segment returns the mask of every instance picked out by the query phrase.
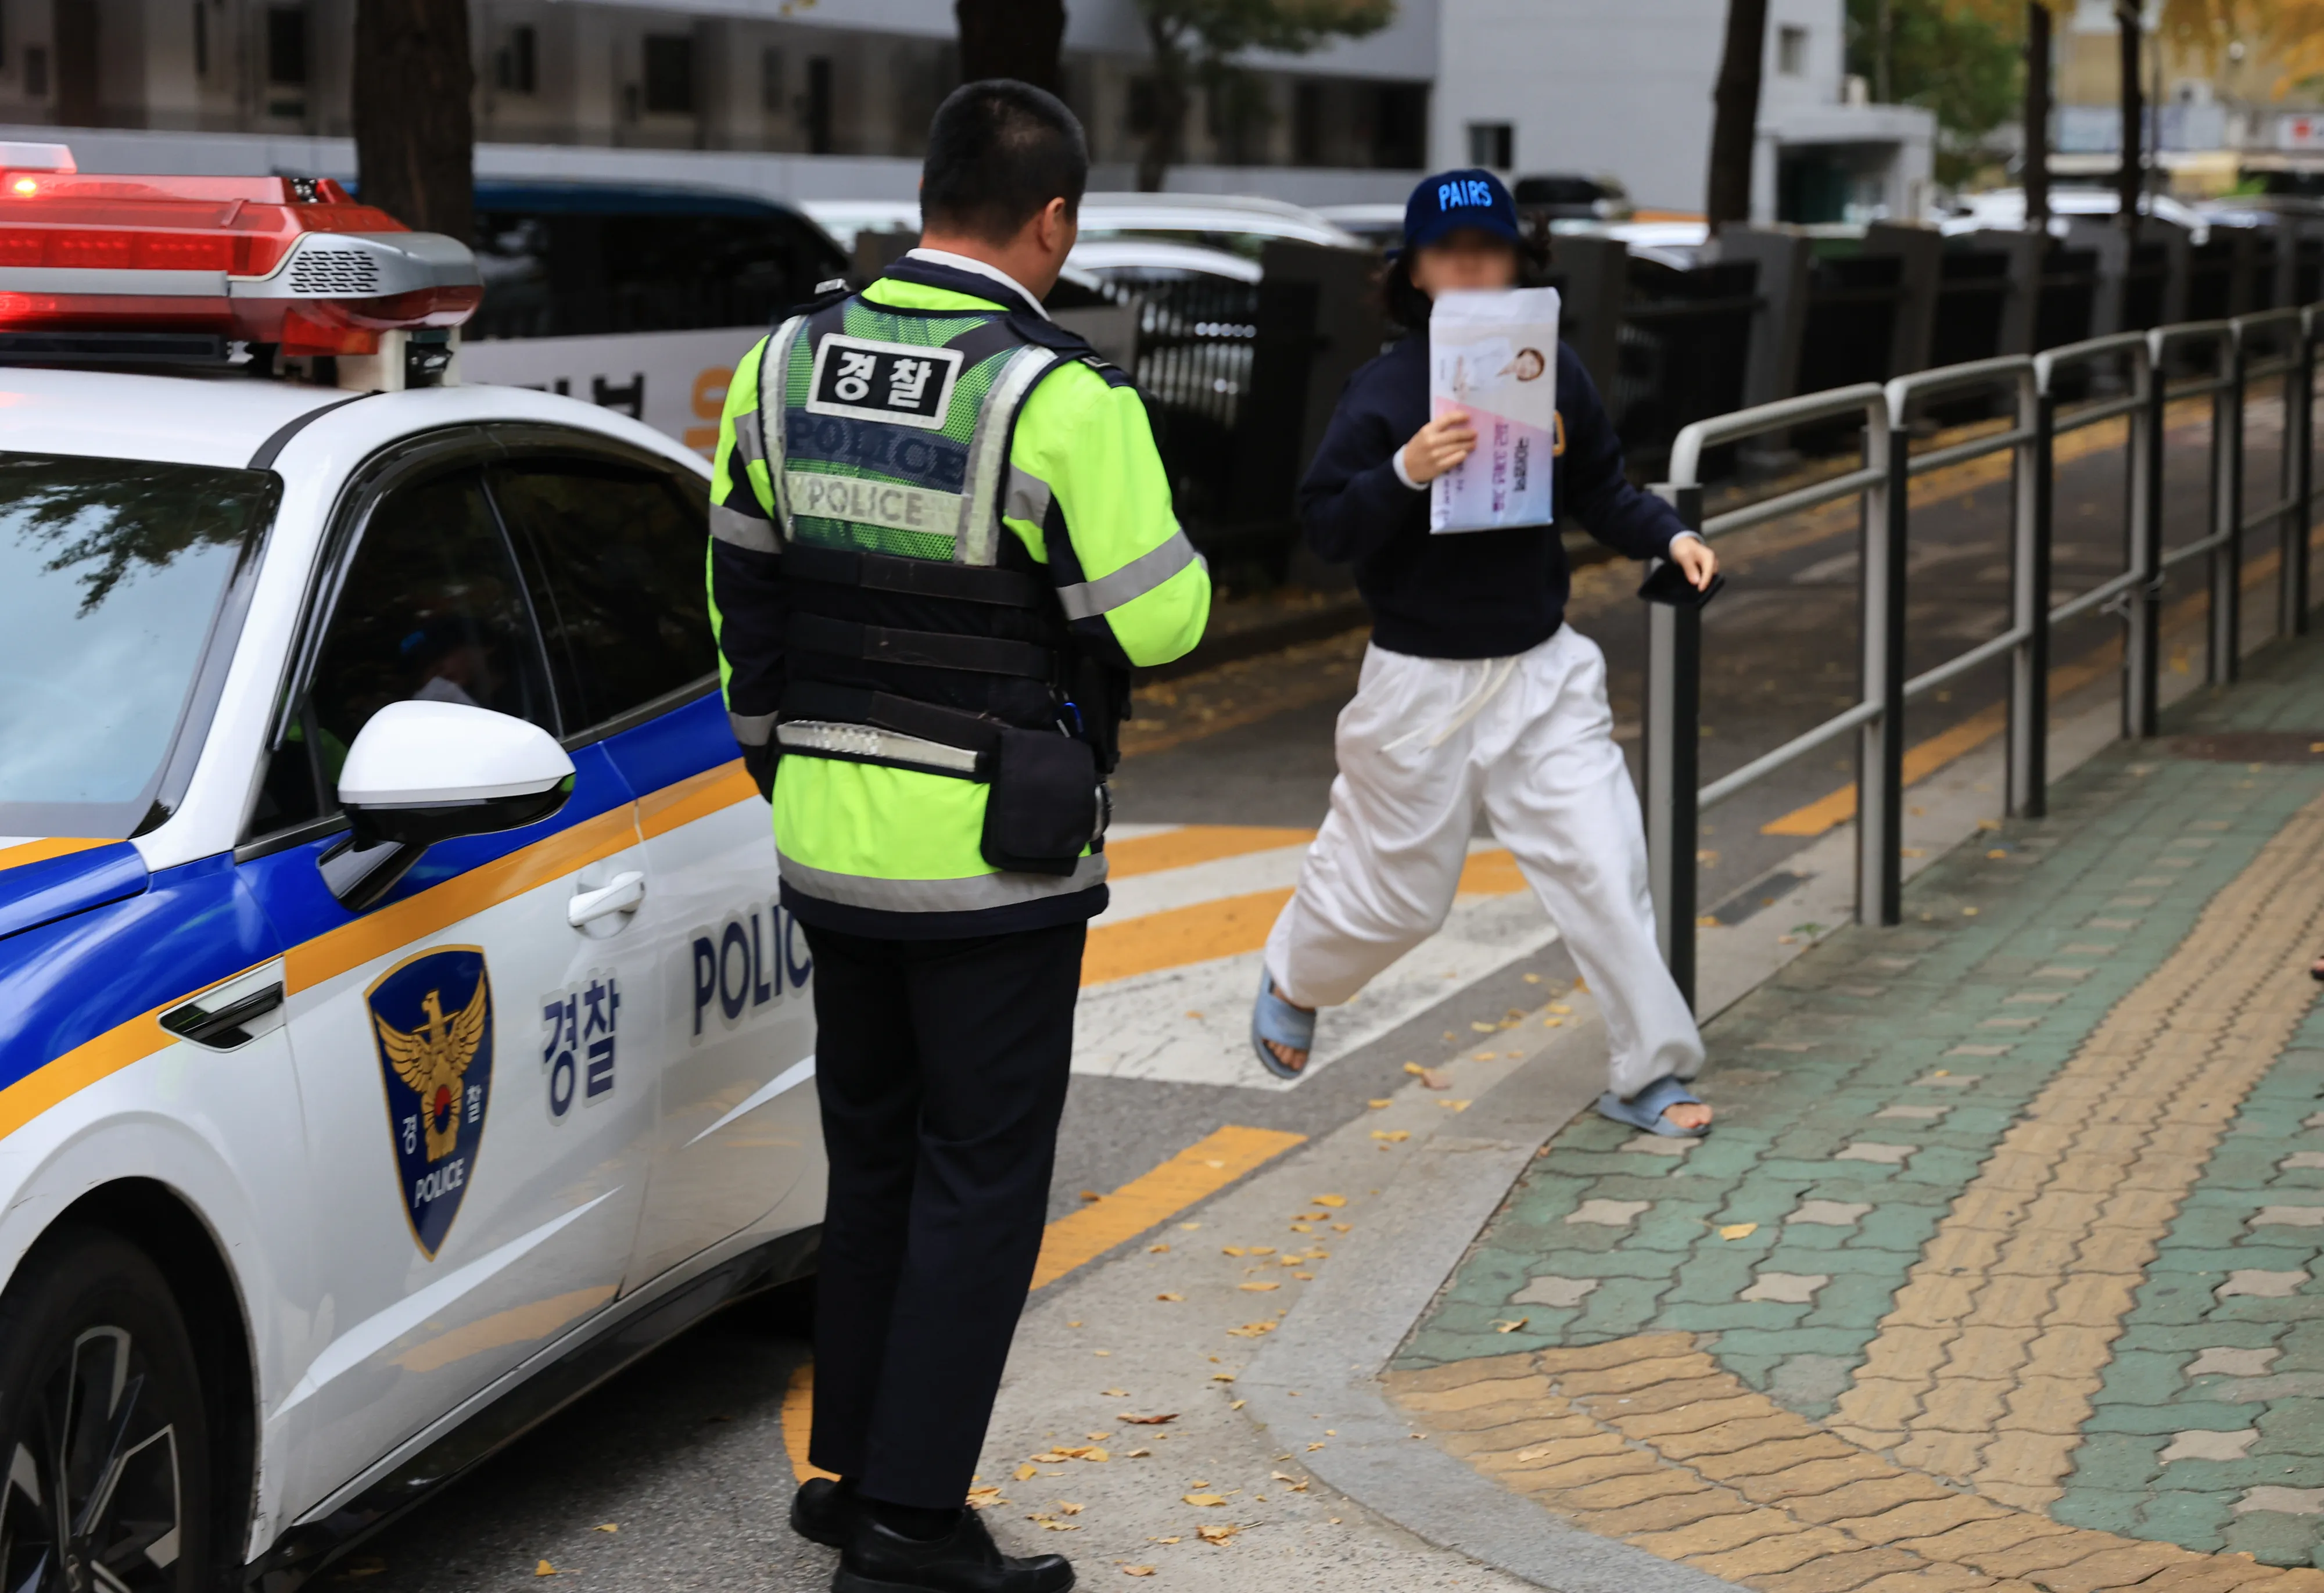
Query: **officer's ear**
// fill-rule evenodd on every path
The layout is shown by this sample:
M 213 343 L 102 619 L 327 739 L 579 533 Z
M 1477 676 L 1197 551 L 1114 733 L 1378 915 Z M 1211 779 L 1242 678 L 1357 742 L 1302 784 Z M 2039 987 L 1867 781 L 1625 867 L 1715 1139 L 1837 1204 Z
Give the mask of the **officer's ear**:
M 1077 235 L 1077 219 L 1065 198 L 1053 198 L 1034 218 L 1031 225 L 1043 253 L 1047 256 L 1061 258 L 1071 251 Z

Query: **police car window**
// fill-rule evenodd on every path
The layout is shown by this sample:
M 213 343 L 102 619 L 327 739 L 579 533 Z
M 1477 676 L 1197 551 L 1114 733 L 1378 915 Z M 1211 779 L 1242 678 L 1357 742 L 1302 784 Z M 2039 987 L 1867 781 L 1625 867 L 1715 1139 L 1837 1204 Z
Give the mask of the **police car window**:
M 268 775 L 255 828 L 262 832 L 335 810 L 337 777 L 354 739 L 373 714 L 391 702 L 417 699 L 471 704 L 528 719 L 557 734 L 559 729 L 538 640 L 512 555 L 476 476 L 471 471 L 389 492 L 372 512 L 343 583 L 302 709 Z
M 126 837 L 148 816 L 196 691 L 204 649 L 228 590 L 272 520 L 280 485 L 271 473 L 113 459 L 0 453 L 0 835 Z M 187 723 L 182 733 L 199 738 L 208 726 Z
M 525 562 L 569 732 L 597 725 L 712 675 L 717 668 L 706 588 L 706 501 L 699 484 L 684 489 L 659 472 L 573 458 L 496 465 L 488 475 L 493 498 L 527 555 Z

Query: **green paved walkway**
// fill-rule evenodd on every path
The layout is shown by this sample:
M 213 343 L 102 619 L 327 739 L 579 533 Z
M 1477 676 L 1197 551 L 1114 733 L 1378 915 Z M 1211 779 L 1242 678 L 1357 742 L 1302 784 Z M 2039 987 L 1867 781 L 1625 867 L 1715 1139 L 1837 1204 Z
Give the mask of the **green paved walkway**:
M 1720 1111 L 1716 1133 L 1701 1143 L 1646 1137 L 1590 1116 L 1556 1137 L 1407 1344 L 1391 1380 L 1473 1461 L 1598 1527 L 1657 1549 L 1764 1585 L 1832 1593 L 1892 1577 L 1948 1590 L 2028 1578 L 2060 1593 L 2076 1578 L 2016 1564 L 2028 1542 L 2212 1586 L 2236 1565 L 2122 1547 L 2126 1538 L 2305 1567 L 2324 1536 L 2324 1027 L 2304 967 L 2324 937 L 2324 645 L 2305 643 L 2254 659 L 2246 684 L 2181 705 L 2162 742 L 2118 746 L 2058 786 L 2047 820 L 2009 823 L 1934 865 L 1909 889 L 1903 927 L 1841 930 L 1712 1024 L 1702 1092 Z M 1834 1487 L 1863 1489 L 1868 1521 L 1896 1507 L 1959 1518 L 1936 1549 L 1822 1514 L 1813 1501 Z M 1628 1395 L 1590 1416 L 1598 1380 L 1658 1358 L 1669 1366 L 1650 1432 Z M 1855 1565 L 1866 1574 L 1755 1570 L 1751 1548 L 1814 1539 L 1813 1566 Z M 1755 1444 L 1790 1487 L 1735 1480 Z M 1500 1451 L 1482 1443 L 1490 1410 L 1525 1441 Z M 2078 1580 L 2090 1588 L 2138 1580 L 2121 1569 Z M 1720 1432 L 1714 1466 L 1694 1447 L 1703 1429 Z

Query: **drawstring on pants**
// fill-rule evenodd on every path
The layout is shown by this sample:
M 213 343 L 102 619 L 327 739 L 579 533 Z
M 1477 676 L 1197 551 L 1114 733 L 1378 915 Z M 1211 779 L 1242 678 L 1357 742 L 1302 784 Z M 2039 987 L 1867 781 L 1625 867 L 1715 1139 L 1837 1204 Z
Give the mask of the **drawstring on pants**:
M 1483 681 L 1427 740 L 1425 745 L 1433 751 L 1465 726 L 1492 701 L 1516 674 L 1522 658 L 1522 655 L 1490 660 Z M 1425 723 L 1388 743 L 1382 750 L 1397 751 L 1430 730 Z

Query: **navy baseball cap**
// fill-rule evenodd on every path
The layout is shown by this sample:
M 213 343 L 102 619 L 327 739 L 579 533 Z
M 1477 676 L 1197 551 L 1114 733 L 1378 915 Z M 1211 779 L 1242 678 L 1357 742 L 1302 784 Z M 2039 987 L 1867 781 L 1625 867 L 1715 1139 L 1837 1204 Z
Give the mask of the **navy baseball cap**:
M 1517 244 L 1521 238 L 1514 201 L 1508 188 L 1490 171 L 1481 169 L 1463 169 L 1431 176 L 1417 185 L 1407 200 L 1404 226 L 1404 244 L 1406 249 L 1425 247 L 1460 229 L 1475 228 Z

